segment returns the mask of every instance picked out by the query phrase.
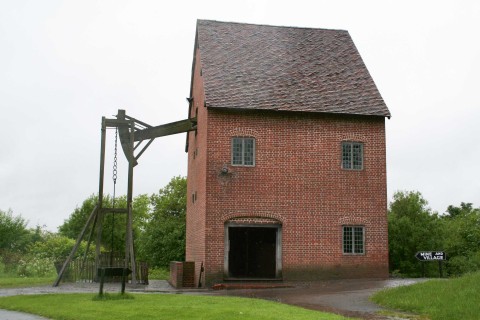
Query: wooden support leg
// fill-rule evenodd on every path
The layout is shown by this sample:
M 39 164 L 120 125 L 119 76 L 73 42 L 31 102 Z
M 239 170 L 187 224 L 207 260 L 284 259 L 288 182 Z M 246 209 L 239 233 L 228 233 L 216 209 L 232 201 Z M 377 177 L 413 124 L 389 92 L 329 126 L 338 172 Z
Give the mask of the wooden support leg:
M 77 250 L 81 242 L 88 227 L 91 223 L 98 213 L 98 204 L 93 210 L 90 215 L 86 223 L 77 239 L 77 240 L 71 252 L 66 260 L 63 265 L 53 285 L 55 288 L 59 284 L 68 265 L 71 261 Z
M 126 274 L 127 269 L 125 268 L 123 268 L 122 275 L 122 281 L 121 294 L 123 295 L 125 293 L 126 281 Z
M 104 283 L 105 277 L 105 268 L 101 268 L 100 286 L 99 289 L 99 296 L 103 296 Z
M 100 266 L 101 242 L 103 225 L 103 219 L 104 215 L 103 210 L 103 196 L 104 178 L 105 156 L 106 134 L 106 118 L 102 116 L 101 139 L 100 162 L 99 182 L 98 201 L 98 216 L 96 220 L 97 224 L 97 236 L 96 240 L 95 263 L 95 270 L 97 270 Z M 98 282 L 98 273 L 94 279 Z
M 99 215 L 96 215 L 92 225 L 90 233 L 87 241 L 87 245 L 85 251 L 80 268 L 80 278 L 81 278 L 84 271 L 91 242 L 92 238 L 93 235 L 96 228 L 96 224 L 98 216 Z

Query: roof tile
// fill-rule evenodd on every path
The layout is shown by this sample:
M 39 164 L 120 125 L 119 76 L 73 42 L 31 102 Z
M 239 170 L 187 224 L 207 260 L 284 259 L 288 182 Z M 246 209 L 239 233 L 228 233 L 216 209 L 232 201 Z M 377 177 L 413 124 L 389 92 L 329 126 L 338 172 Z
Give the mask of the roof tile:
M 201 20 L 197 21 L 197 43 L 202 65 L 206 100 L 206 106 L 213 108 L 229 108 L 333 113 L 383 116 L 390 117 L 390 113 L 350 36 L 347 31 L 259 25 Z

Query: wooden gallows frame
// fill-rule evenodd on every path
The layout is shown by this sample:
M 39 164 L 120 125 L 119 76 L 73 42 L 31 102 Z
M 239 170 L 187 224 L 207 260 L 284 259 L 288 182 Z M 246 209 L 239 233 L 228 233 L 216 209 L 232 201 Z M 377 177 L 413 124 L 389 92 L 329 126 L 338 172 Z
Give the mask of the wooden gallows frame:
M 58 286 L 68 266 L 75 254 L 89 227 L 93 224 L 88 240 L 87 248 L 84 257 L 85 261 L 94 230 L 96 233 L 95 271 L 99 267 L 100 261 L 100 254 L 103 223 L 105 214 L 110 213 L 122 213 L 127 215 L 124 268 L 128 268 L 129 263 L 132 271 L 132 283 L 136 285 L 136 268 L 134 247 L 133 240 L 133 229 L 132 225 L 133 221 L 132 205 L 133 195 L 133 169 L 138 163 L 139 158 L 156 138 L 196 130 L 196 118 L 192 118 L 162 125 L 154 127 L 146 123 L 126 115 L 125 110 L 119 109 L 115 120 L 102 117 L 101 132 L 100 170 L 99 181 L 98 201 L 77 239 L 73 248 L 63 265 L 53 285 Z M 127 208 L 109 208 L 103 206 L 104 171 L 105 163 L 105 155 L 106 133 L 106 128 L 117 128 L 122 148 L 128 162 L 127 203 Z M 146 144 L 141 146 L 145 140 Z M 141 150 L 136 153 L 137 149 Z

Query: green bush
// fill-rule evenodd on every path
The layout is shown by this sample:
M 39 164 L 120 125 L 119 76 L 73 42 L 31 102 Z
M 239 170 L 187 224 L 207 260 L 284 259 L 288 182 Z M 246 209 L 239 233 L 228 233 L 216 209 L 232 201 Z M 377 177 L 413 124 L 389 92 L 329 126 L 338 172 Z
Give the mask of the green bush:
M 45 259 L 49 259 L 55 263 L 59 262 L 63 262 L 69 255 L 74 246 L 76 241 L 65 236 L 57 234 L 47 234 L 42 241 L 38 241 L 33 244 L 29 247 L 29 253 L 37 258 Z M 87 242 L 82 242 L 79 247 L 74 257 L 75 258 L 83 256 L 86 250 Z M 93 249 L 89 253 L 91 258 L 93 258 Z
M 169 269 L 164 267 L 159 267 L 161 268 L 153 268 L 149 270 L 149 279 L 152 280 L 168 280 L 170 276 L 170 272 Z
M 8 250 L 3 250 L 1 251 L 0 252 L 0 261 L 3 267 L 3 272 L 9 274 L 16 274 L 18 265 L 24 254 L 23 254 L 19 252 L 15 252 Z
M 38 277 L 36 278 L 49 277 L 54 276 L 56 273 L 53 259 L 46 257 L 42 257 L 34 255 L 30 255 L 19 261 L 19 264 L 17 268 L 17 275 L 23 277 Z
M 480 252 L 476 252 L 471 254 L 467 256 L 455 256 L 449 259 L 447 265 L 448 271 L 450 275 L 458 276 L 464 274 L 480 270 Z
M 5 266 L 5 265 L 1 259 L 0 260 L 0 277 L 4 277 L 6 275 Z

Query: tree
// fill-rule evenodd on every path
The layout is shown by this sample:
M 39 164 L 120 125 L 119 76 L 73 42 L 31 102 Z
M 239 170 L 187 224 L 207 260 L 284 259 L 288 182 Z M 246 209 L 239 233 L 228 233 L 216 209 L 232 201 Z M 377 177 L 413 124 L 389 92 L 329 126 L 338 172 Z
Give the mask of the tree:
M 29 242 L 30 232 L 27 228 L 27 221 L 20 216 L 13 216 L 12 210 L 4 211 L 0 210 L 0 251 L 21 252 L 25 250 Z
M 123 252 L 125 249 L 125 242 L 126 222 L 127 216 L 124 214 L 115 214 L 109 213 L 104 216 L 101 245 L 109 251 Z M 98 201 L 98 195 L 92 195 L 83 202 L 81 207 L 77 207 L 67 220 L 59 227 L 59 234 L 72 239 L 76 239 L 85 225 L 90 215 Z M 148 195 L 143 194 L 134 198 L 132 204 L 134 237 L 138 237 L 141 229 L 144 225 L 150 213 L 150 201 Z M 115 198 L 115 208 L 126 208 L 126 195 Z M 103 202 L 104 207 L 113 207 L 113 199 L 108 195 L 104 195 Z M 86 234 L 91 231 L 92 223 Z
M 132 203 L 133 217 L 133 228 L 137 259 L 149 262 L 151 266 L 167 266 L 171 260 L 183 260 L 185 252 L 185 225 L 186 203 L 186 177 L 173 177 L 169 183 L 157 193 L 150 196 L 143 194 L 134 198 Z M 106 214 L 104 221 L 102 236 L 102 246 L 109 250 L 119 251 L 123 252 L 125 244 L 125 236 L 126 214 Z M 59 228 L 59 234 L 72 239 L 76 239 L 80 233 L 97 202 L 97 195 L 92 195 L 83 202 L 81 207 L 77 207 L 67 220 Z M 121 196 L 116 199 L 115 207 L 126 207 L 126 196 Z M 104 207 L 113 206 L 111 197 L 107 195 L 103 198 Z
M 11 210 L 5 211 L 0 210 L 0 270 L 3 264 L 4 272 L 15 272 L 19 262 L 27 250 L 30 243 L 36 239 L 35 233 L 27 228 L 27 221 L 20 216 L 14 216 Z
M 450 274 L 457 275 L 478 270 L 480 269 L 480 208 L 473 208 L 473 204 L 462 202 L 459 207 L 451 205 L 447 207 L 447 213 L 444 217 L 445 233 L 444 232 L 445 251 L 447 252 L 448 260 L 447 269 Z
M 93 194 L 84 200 L 81 207 L 76 207 L 74 211 L 70 215 L 68 219 L 66 219 L 62 225 L 58 227 L 59 234 L 72 239 L 76 239 L 80 233 L 86 223 L 89 216 L 98 202 L 98 196 Z M 106 196 L 107 203 L 109 200 L 109 196 Z
M 142 259 L 148 261 L 152 267 L 167 267 L 170 261 L 180 261 L 184 260 L 185 254 L 185 234 L 186 226 L 185 222 L 186 210 L 186 178 L 178 176 L 171 179 L 169 183 L 156 194 L 152 195 L 150 199 L 153 207 L 153 211 L 151 216 L 144 226 L 144 230 L 138 242 L 138 256 Z
M 390 204 L 388 214 L 390 270 L 396 272 L 412 276 L 417 276 L 422 274 L 421 266 L 415 257 L 415 253 L 419 251 L 442 251 L 443 247 L 443 225 L 441 220 L 436 212 L 432 212 L 428 206 L 428 202 L 423 198 L 420 192 L 410 191 L 399 191 L 394 194 L 393 200 Z M 432 265 L 428 265 L 427 270 L 432 269 Z
M 472 203 L 467 203 L 461 202 L 460 207 L 456 207 L 452 205 L 449 205 L 446 212 L 446 217 L 453 218 L 464 217 L 469 215 L 480 209 L 474 209 Z

